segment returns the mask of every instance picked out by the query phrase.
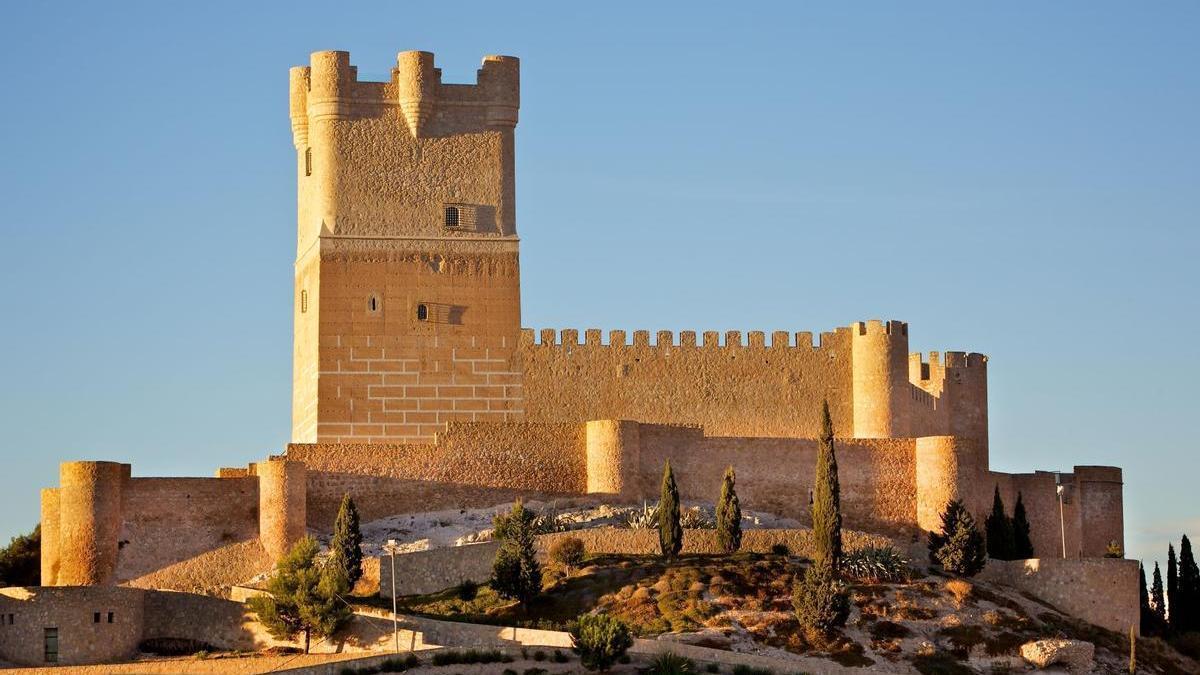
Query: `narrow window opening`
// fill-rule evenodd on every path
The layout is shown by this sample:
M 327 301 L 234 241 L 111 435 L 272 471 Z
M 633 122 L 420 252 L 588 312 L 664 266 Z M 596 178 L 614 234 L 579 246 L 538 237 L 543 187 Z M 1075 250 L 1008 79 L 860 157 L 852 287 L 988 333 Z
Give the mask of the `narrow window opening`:
M 376 295 L 371 295 L 368 301 L 368 308 L 370 312 L 374 313 L 379 310 L 380 303 Z
M 99 612 L 94 612 L 94 623 L 100 623 L 101 621 L 101 613 Z
M 444 211 L 444 216 L 445 226 L 449 228 L 455 228 L 460 226 L 460 212 L 458 207 L 454 206 L 447 206 Z
M 428 321 L 428 309 L 427 305 L 423 304 L 417 304 L 417 319 L 420 321 Z
M 311 148 L 306 148 L 305 153 L 305 176 L 312 176 L 312 155 Z
M 308 298 L 306 290 L 301 290 L 301 302 L 300 300 L 301 307 L 301 313 L 306 313 L 308 308 Z
M 58 628 L 48 627 L 44 629 L 44 660 L 48 663 L 54 663 L 58 662 Z
M 107 623 L 111 624 L 114 623 L 114 612 L 108 612 L 107 615 Z

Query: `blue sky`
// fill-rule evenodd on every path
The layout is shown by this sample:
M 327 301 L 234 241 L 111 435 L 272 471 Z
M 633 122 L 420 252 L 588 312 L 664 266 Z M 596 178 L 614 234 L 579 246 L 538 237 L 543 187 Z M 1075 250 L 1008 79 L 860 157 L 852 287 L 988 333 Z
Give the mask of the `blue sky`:
M 991 464 L 999 470 L 1068 469 L 1076 463 L 1124 466 L 1127 545 L 1131 556 L 1164 559 L 1167 539 L 1200 534 L 1198 403 L 1200 314 L 1196 258 L 1200 250 L 1200 5 L 1190 2 L 856 3 L 699 6 L 695 3 L 294 3 L 18 3 L 6 9 L 0 32 L 6 52 L 0 122 L 2 218 L 0 248 L 0 538 L 28 529 L 38 520 L 37 488 L 56 484 L 59 460 L 97 457 L 132 462 L 138 475 L 201 475 L 280 451 L 288 438 L 295 189 L 287 105 L 287 70 L 320 49 L 349 49 L 363 79 L 385 80 L 398 50 L 434 50 L 447 82 L 471 82 L 482 54 L 503 53 L 522 57 L 522 107 L 518 138 L 518 226 L 522 238 L 523 324 L 533 327 L 820 331 L 868 317 L 907 319 L 914 350 L 972 350 L 990 354 Z

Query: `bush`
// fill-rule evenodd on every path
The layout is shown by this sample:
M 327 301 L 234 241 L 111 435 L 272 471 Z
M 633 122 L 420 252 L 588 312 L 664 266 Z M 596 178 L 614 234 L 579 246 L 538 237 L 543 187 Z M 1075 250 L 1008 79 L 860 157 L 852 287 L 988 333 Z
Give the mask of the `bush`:
M 534 515 L 525 509 L 521 502 L 517 501 L 509 514 L 497 516 L 494 522 L 496 534 L 502 541 L 493 563 L 492 587 L 502 598 L 515 599 L 524 605 L 541 591 L 542 577 L 541 568 L 535 557 L 535 544 Z
M 680 517 L 680 525 L 685 529 L 716 529 L 716 522 L 701 507 L 693 507 L 681 510 Z
M 578 567 L 583 563 L 586 554 L 584 542 L 577 537 L 568 537 L 555 541 L 548 550 L 548 556 L 551 561 L 569 570 Z
M 884 582 L 899 582 L 906 581 L 910 575 L 909 561 L 905 558 L 893 546 L 868 546 L 846 554 L 843 560 L 843 570 L 848 576 L 861 581 L 873 583 Z
M 467 601 L 474 600 L 478 595 L 479 584 L 469 579 L 465 579 L 460 582 L 456 588 L 456 595 L 460 600 Z
M 553 662 L 558 663 L 565 663 L 569 662 L 570 658 L 564 653 L 561 650 L 555 649 L 553 656 Z
M 780 542 L 772 544 L 771 549 L 771 553 L 775 555 L 786 556 L 790 555 L 790 551 L 789 547 L 784 543 Z
M 581 664 L 588 670 L 607 671 L 634 643 L 627 625 L 612 616 L 601 614 L 584 614 L 577 621 L 572 623 L 569 629 L 573 644 L 573 650 L 580 656 Z
M 439 666 L 457 664 L 476 664 L 499 663 L 508 663 L 514 661 L 512 657 L 499 650 L 480 650 L 471 649 L 464 651 L 446 651 L 435 653 L 432 659 L 432 665 Z
M 692 660 L 669 651 L 660 654 L 651 661 L 648 669 L 643 671 L 649 675 L 684 675 L 696 672 L 695 664 Z
M 773 671 L 769 669 L 754 667 L 742 664 L 739 664 L 734 667 L 732 671 L 733 675 L 774 675 Z
M 946 582 L 945 587 L 948 592 L 954 597 L 957 606 L 962 607 L 972 596 L 974 592 L 974 588 L 972 584 L 966 581 L 959 579 L 953 579 Z
M 708 663 L 705 668 L 706 672 L 711 673 L 720 673 L 720 668 L 719 664 L 715 663 Z
M 946 571 L 963 576 L 973 576 L 982 570 L 987 560 L 987 555 L 984 538 L 971 515 L 959 500 L 950 501 L 941 517 L 942 525 L 942 533 L 929 533 L 929 547 L 931 560 L 940 564 Z
M 39 523 L 30 534 L 13 537 L 8 546 L 0 549 L 0 587 L 9 586 L 36 586 L 40 583 L 49 583 L 40 581 L 41 573 L 41 532 Z
M 849 600 L 844 584 L 836 579 L 829 562 L 811 564 L 805 571 L 803 578 L 795 587 L 793 601 L 797 618 L 803 628 L 811 635 L 828 636 L 835 628 L 845 625 L 849 612 Z

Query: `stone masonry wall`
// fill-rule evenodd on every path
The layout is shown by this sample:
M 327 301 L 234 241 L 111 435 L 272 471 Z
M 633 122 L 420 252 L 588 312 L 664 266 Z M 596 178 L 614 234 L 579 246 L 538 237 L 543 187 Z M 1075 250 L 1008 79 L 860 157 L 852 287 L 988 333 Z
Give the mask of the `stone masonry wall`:
M 258 537 L 258 481 L 253 478 L 132 478 L 127 481 L 122 498 L 122 526 L 119 534 L 116 579 L 122 581 L 139 577 L 214 549 Z
M 1008 585 L 1036 596 L 1062 611 L 1098 626 L 1126 635 L 1131 628 L 1139 629 L 1138 562 L 1134 560 L 1091 558 L 1082 560 L 1043 558 L 1029 560 L 1007 561 L 990 560 L 979 578 Z
M 287 458 L 302 461 L 309 467 L 308 498 L 308 520 L 310 528 L 329 529 L 344 493 L 352 494 L 364 521 L 396 513 L 496 504 L 520 496 L 534 497 L 561 494 L 582 494 L 586 491 L 585 424 L 505 424 L 451 423 L 433 444 L 387 445 L 296 444 L 289 445 Z

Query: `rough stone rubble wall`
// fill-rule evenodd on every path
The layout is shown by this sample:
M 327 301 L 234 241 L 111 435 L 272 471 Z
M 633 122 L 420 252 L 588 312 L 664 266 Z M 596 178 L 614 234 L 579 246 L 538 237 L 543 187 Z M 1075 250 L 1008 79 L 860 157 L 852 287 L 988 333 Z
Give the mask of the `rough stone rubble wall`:
M 1132 628 L 1139 631 L 1138 561 L 1105 558 L 1071 559 L 1042 558 L 1016 561 L 990 561 L 979 578 L 1008 585 L 1036 596 L 1060 610 L 1083 620 L 1124 635 Z

